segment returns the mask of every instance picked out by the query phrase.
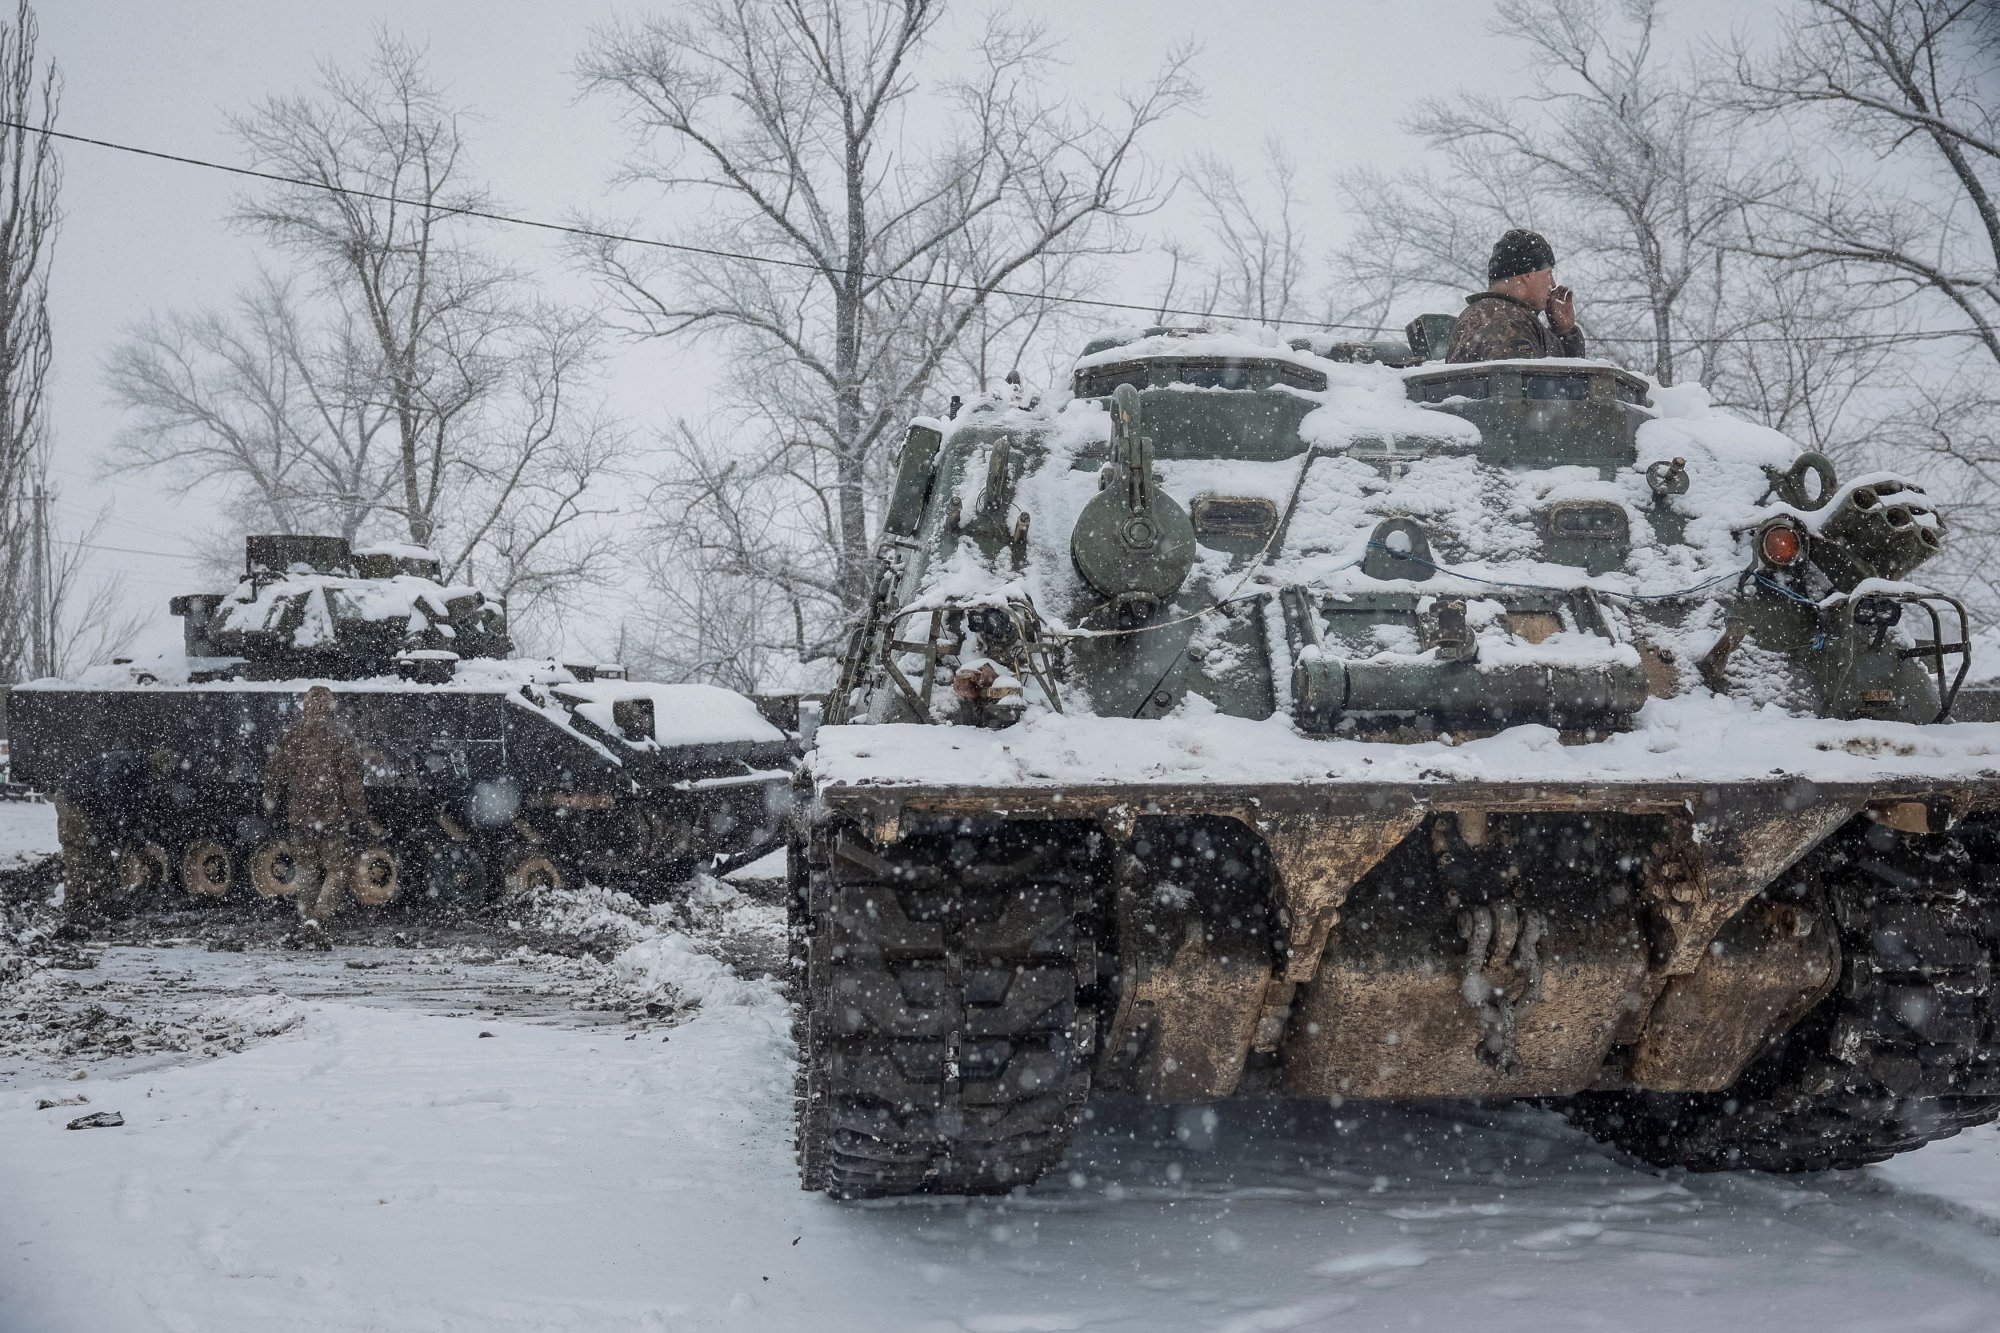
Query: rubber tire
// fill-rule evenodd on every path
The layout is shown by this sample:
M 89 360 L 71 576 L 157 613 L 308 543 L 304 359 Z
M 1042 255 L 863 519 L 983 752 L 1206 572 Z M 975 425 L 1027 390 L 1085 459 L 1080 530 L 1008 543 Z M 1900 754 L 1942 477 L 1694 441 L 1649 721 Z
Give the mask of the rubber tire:
M 235 856 L 227 843 L 218 838 L 204 837 L 190 842 L 183 850 L 179 859 L 179 884 L 190 896 L 200 899 L 223 900 L 238 881 L 238 869 Z
M 1095 944 L 1081 920 L 1075 877 L 1058 873 L 966 884 L 965 862 L 990 862 L 988 838 L 912 838 L 878 853 L 849 830 L 821 838 L 799 903 L 795 1030 L 802 1047 L 796 1130 L 801 1186 L 845 1200 L 915 1193 L 1001 1193 L 1030 1184 L 1060 1161 L 1078 1122 L 1088 1089 L 1096 1023 L 1089 990 L 1096 980 Z
M 1708 1094 L 1609 1093 L 1581 1096 L 1563 1108 L 1573 1122 L 1651 1164 L 1703 1171 L 1742 1169 L 1799 1172 L 1860 1167 L 1993 1120 L 2000 1114 L 2000 1015 L 1994 990 L 2000 917 L 1977 878 L 1993 872 L 1991 839 L 1976 831 L 1964 836 L 1906 835 L 1865 823 L 1850 828 L 1821 870 L 1839 932 L 1844 962 L 1836 986 L 1805 1020 L 1765 1052 L 1728 1091 Z
M 546 847 L 524 844 L 510 844 L 503 849 L 498 858 L 501 888 L 501 902 L 509 904 L 528 901 L 537 891 L 553 890 L 558 891 L 576 886 L 580 882 L 565 860 Z
M 439 839 L 421 844 L 416 856 L 415 882 L 421 886 L 423 910 L 440 914 L 471 912 L 481 909 L 495 896 L 496 879 L 492 868 L 470 843 Z
M 390 848 L 383 846 L 371 846 L 362 849 L 356 856 L 349 877 L 349 892 L 355 902 L 364 907 L 377 909 L 385 907 L 395 899 L 400 889 L 400 860 Z
M 289 899 L 294 897 L 300 885 L 309 875 L 289 842 L 282 839 L 270 839 L 256 847 L 249 857 L 246 877 L 251 887 L 259 897 L 268 900 Z
M 109 887 L 109 908 L 115 912 L 128 913 L 142 910 L 158 898 L 173 876 L 168 852 L 156 843 L 148 841 L 121 845 L 112 854 L 113 880 Z

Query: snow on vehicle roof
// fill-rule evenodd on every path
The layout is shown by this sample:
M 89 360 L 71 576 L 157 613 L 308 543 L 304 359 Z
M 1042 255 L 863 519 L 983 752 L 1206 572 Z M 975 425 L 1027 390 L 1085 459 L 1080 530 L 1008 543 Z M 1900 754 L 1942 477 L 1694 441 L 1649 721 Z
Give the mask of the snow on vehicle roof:
M 571 671 L 549 659 L 463 659 L 451 679 L 437 683 L 413 682 L 392 674 L 351 680 L 299 678 L 270 681 L 220 680 L 194 681 L 195 675 L 227 670 L 241 659 L 192 658 L 174 652 L 115 663 L 93 665 L 68 679 L 47 679 L 16 687 L 25 690 L 92 689 L 97 690 L 182 688 L 218 692 L 297 693 L 313 685 L 325 685 L 336 693 L 437 692 L 504 694 L 567 725 L 567 710 L 548 700 L 556 692 L 577 705 L 577 713 L 612 736 L 621 735 L 609 714 L 612 700 L 642 698 L 654 703 L 655 741 L 662 746 L 726 743 L 783 743 L 785 735 L 763 717 L 753 701 L 726 689 L 702 684 L 666 684 L 624 680 L 581 683 Z
M 362 546 L 355 546 L 351 553 L 356 556 L 378 556 L 404 560 L 436 562 L 442 564 L 441 557 L 431 548 L 415 544 L 394 542 L 381 542 Z
M 1118 337 L 1118 343 L 1078 357 L 1075 369 L 1158 356 L 1215 358 L 1226 360 L 1280 361 L 1318 370 L 1334 363 L 1293 348 L 1275 330 L 1250 328 L 1236 329 L 1180 328 L 1161 331 L 1137 329 L 1105 333 L 1097 342 Z
M 1633 464 L 1606 480 L 1591 466 L 1503 466 L 1478 460 L 1479 431 L 1470 421 L 1408 398 L 1404 380 L 1423 371 L 1332 362 L 1239 332 L 1151 334 L 1083 359 L 1080 365 L 1150 353 L 1276 355 L 1326 374 L 1326 390 L 1284 390 L 1316 404 L 1298 426 L 1305 453 L 1284 459 L 1162 458 L 1155 463 L 1166 490 L 1186 503 L 1206 494 L 1264 499 L 1283 513 L 1295 491 L 1299 501 L 1281 543 L 1266 553 L 1252 580 L 1261 585 L 1306 581 L 1340 596 L 1396 589 L 1474 596 L 1500 582 L 1556 589 L 1591 587 L 1611 595 L 1653 597 L 1685 592 L 1745 567 L 1740 533 L 1781 514 L 1811 522 L 1813 515 L 1769 498 L 1772 472 L 1788 468 L 1803 450 L 1792 439 L 1716 406 L 1701 385 L 1669 386 L 1620 370 L 1648 386 Z M 1061 406 L 1025 406 L 983 397 L 945 427 L 948 436 L 995 426 L 1038 434 L 1048 453 L 1022 480 L 1015 501 L 1034 518 L 1029 540 L 1035 556 L 1018 570 L 1005 558 L 990 567 L 967 542 L 949 544 L 909 606 L 1026 594 L 1058 632 L 1062 610 L 1083 596 L 1066 553 L 1070 530 L 1098 484 L 1090 462 L 1109 438 L 1110 419 L 1098 399 L 1072 399 Z M 1631 542 L 1622 568 L 1593 576 L 1578 565 L 1540 560 L 1540 523 L 1551 506 L 1564 502 L 1614 504 L 1624 511 Z M 1370 535 L 1384 518 L 1405 516 L 1421 521 L 1443 569 L 1421 582 L 1376 580 L 1359 569 Z M 1656 502 L 1644 475 L 1647 466 L 1685 459 L 1689 490 L 1668 503 L 1686 521 L 1681 542 L 1662 541 L 1647 518 Z M 974 459 L 956 484 L 962 510 L 974 513 L 986 470 Z M 1603 362 L 1543 361 L 1466 366 L 1468 371 L 1513 365 L 1542 371 L 1613 368 Z M 1221 552 L 1203 548 L 1196 575 L 1214 580 L 1232 566 Z
M 197 679 L 242 665 L 245 658 L 191 657 L 173 651 L 92 665 L 66 678 L 47 678 L 15 687 L 21 689 L 132 689 L 187 688 L 200 690 L 293 693 L 313 685 L 324 685 L 337 692 L 406 691 L 420 693 L 442 691 L 499 693 L 519 690 L 522 685 L 545 686 L 573 682 L 574 674 L 548 659 L 459 659 L 452 679 L 437 683 L 415 682 L 390 674 L 354 679 L 302 677 L 273 680 Z
M 287 606 L 304 601 L 309 611 L 293 638 L 299 648 L 334 642 L 330 612 L 337 617 L 372 622 L 405 621 L 409 632 L 420 633 L 432 618 L 445 619 L 450 602 L 469 597 L 488 602 L 483 590 L 471 585 L 443 585 L 419 576 L 402 574 L 384 578 L 358 578 L 313 574 L 294 574 L 266 582 L 246 578 L 215 608 L 220 628 L 251 632 L 275 629 Z
M 724 688 L 700 683 L 665 684 L 625 681 L 560 684 L 555 693 L 576 703 L 576 713 L 611 735 L 621 734 L 612 714 L 614 702 L 638 698 L 650 700 L 653 706 L 653 740 L 663 748 L 737 742 L 782 743 L 785 735 L 764 717 L 752 700 Z

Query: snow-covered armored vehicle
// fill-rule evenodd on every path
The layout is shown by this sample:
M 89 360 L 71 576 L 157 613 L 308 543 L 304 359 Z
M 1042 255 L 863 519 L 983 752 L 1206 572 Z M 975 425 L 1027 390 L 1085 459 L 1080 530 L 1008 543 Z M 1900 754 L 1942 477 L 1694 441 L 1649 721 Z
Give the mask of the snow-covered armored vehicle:
M 1867 1162 L 1992 1117 L 2000 1106 L 2000 1015 L 1993 980 L 2000 929 L 2000 726 L 1949 721 L 1970 641 L 1962 605 L 1908 580 L 1945 539 L 1946 522 L 1917 484 L 1885 473 L 1838 479 L 1828 460 L 1712 406 L 1698 386 L 1664 387 L 1594 360 L 1440 364 L 1449 317 L 1425 316 L 1404 343 L 1316 344 L 1202 330 L 1159 329 L 1091 344 L 1060 407 L 1003 395 L 910 426 L 884 527 L 873 605 L 853 636 L 809 769 L 791 848 L 802 1050 L 798 1142 L 804 1186 L 840 1195 L 1009 1189 L 1056 1164 L 1091 1088 L 1193 1104 L 1240 1096 L 1545 1098 L 1638 1156 L 1698 1168 L 1810 1169 Z
M 284 897 L 296 887 L 300 862 L 263 805 L 265 767 L 314 683 L 331 686 L 339 719 L 361 746 L 368 814 L 382 836 L 360 852 L 349 884 L 357 901 L 375 908 L 397 902 L 461 910 L 576 876 L 648 893 L 681 881 L 704 856 L 749 850 L 773 837 L 789 798 L 797 747 L 746 698 L 712 686 L 632 682 L 619 670 L 513 658 L 503 609 L 475 587 L 443 585 L 436 557 L 415 547 L 354 550 L 340 537 L 248 537 L 245 575 L 234 591 L 175 597 L 171 610 L 183 619 L 184 653 L 92 667 L 73 680 L 41 680 L 17 687 L 10 697 L 14 780 L 47 792 L 70 792 L 88 766 L 126 755 L 113 860 L 121 896 Z

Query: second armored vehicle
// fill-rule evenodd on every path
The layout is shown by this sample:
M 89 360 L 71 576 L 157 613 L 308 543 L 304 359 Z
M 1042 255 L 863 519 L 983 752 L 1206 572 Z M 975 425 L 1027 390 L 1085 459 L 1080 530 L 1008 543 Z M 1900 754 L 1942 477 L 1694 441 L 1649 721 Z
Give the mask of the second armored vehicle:
M 442 585 L 436 558 L 412 547 L 356 551 L 338 537 L 249 537 L 244 578 L 233 591 L 176 597 L 172 610 L 184 620 L 184 653 L 93 667 L 74 680 L 33 681 L 11 694 L 14 781 L 61 795 L 77 790 L 86 772 L 123 775 L 94 785 L 99 821 L 116 827 L 109 853 L 121 896 L 282 897 L 294 891 L 300 859 L 262 804 L 266 766 L 312 684 L 331 686 L 339 719 L 362 749 L 368 818 L 379 835 L 358 850 L 351 892 L 368 907 L 411 902 L 465 910 L 532 888 L 589 879 L 645 893 L 665 891 L 711 855 L 747 851 L 771 839 L 786 803 L 797 747 L 745 697 L 712 686 L 631 682 L 620 670 L 514 658 L 502 609 L 474 587 Z M 86 831 L 69 819 L 66 839 Z

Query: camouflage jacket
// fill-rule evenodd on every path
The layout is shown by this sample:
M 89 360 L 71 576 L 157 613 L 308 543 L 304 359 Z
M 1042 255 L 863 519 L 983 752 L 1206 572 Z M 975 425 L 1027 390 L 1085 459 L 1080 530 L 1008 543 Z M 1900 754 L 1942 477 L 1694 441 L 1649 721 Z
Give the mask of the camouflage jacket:
M 335 721 L 302 721 L 285 733 L 273 750 L 265 772 L 265 808 L 282 818 L 287 831 L 296 835 L 340 832 L 367 818 L 361 753 L 353 735 Z
M 1472 362 L 1509 359 L 1586 356 L 1585 339 L 1580 326 L 1558 337 L 1535 309 L 1512 296 L 1493 292 L 1481 292 L 1467 298 L 1467 308 L 1459 318 L 1445 358 L 1449 362 Z

